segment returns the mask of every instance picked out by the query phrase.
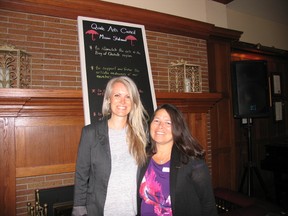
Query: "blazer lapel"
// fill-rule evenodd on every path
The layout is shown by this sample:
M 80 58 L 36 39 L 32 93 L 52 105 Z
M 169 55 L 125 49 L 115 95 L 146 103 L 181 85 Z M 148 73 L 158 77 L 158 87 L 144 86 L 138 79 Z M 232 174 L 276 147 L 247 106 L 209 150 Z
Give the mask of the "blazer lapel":
M 137 184 L 139 189 L 141 183 L 146 171 L 151 159 L 151 157 L 149 157 L 146 162 L 142 167 L 138 168 L 137 179 L 138 179 Z
M 109 142 L 108 129 L 108 123 L 107 119 L 102 120 L 104 121 L 100 121 L 96 123 L 96 140 L 98 140 L 100 145 L 102 146 L 107 154 L 108 158 L 111 158 L 110 146 Z
M 172 211 L 175 212 L 175 201 L 176 191 L 177 179 L 178 171 L 181 165 L 180 159 L 180 155 L 176 147 L 174 146 L 173 146 L 171 155 L 170 166 L 170 192 L 172 208 Z

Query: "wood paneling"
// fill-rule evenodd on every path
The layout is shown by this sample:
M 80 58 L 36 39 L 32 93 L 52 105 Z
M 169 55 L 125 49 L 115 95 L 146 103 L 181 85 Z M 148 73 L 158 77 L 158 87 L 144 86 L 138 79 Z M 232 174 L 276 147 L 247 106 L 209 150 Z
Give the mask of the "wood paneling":
M 166 103 L 170 103 L 176 105 L 179 109 L 184 115 L 187 121 L 187 123 L 190 129 L 192 134 L 196 137 L 204 148 L 207 153 L 208 150 L 208 140 L 207 142 L 208 133 L 207 126 L 208 122 L 207 117 L 209 110 L 218 102 L 222 99 L 222 95 L 219 93 L 184 93 L 162 92 L 156 92 L 157 103 L 158 105 Z M 211 163 L 211 158 L 207 158 L 210 164 Z
M 39 171 L 35 167 L 51 166 L 76 163 L 77 150 L 81 128 L 84 124 L 83 115 L 81 116 L 65 117 L 32 117 L 28 118 L 24 117 L 17 118 L 15 124 L 16 157 L 16 177 L 22 177 L 26 176 L 39 175 Z M 67 167 L 67 172 L 75 171 L 72 169 Z M 50 174 L 54 171 L 57 172 L 55 169 L 51 169 Z M 27 174 L 24 173 L 26 167 L 27 169 Z M 48 172 L 43 170 L 43 174 Z M 34 175 L 32 170 L 36 171 Z
M 0 215 L 16 215 L 16 178 L 39 175 L 44 175 L 68 172 L 73 172 L 75 169 L 75 163 L 79 139 L 82 128 L 84 124 L 82 98 L 82 92 L 73 90 L 14 89 L 0 89 L 0 138 L 1 142 L 0 147 L 0 194 Z
M 13 132 L 14 138 L 12 145 L 15 149 L 16 154 L 13 161 L 16 166 L 16 177 L 33 176 L 35 175 L 56 173 L 64 170 L 68 172 L 74 171 L 73 165 L 76 159 L 78 145 L 81 129 L 84 125 L 83 114 L 82 96 L 81 91 L 71 90 L 55 90 L 25 89 L 1 89 L 0 96 L 1 97 L 0 110 L 1 116 L 7 116 L 8 119 L 12 119 L 14 123 L 14 127 L 9 130 Z M 49 166 L 53 167 L 47 173 Z M 66 163 L 66 170 L 63 168 Z
M 235 154 L 236 154 L 234 134 L 234 122 L 232 108 L 232 104 L 230 78 L 230 44 L 218 39 L 214 38 L 208 41 L 208 50 L 209 80 L 210 90 L 213 92 L 221 92 L 224 98 L 211 109 L 211 129 L 212 151 L 212 165 L 213 185 L 216 187 L 222 187 L 236 190 L 237 186 L 237 178 L 236 159 Z
M 222 95 L 219 93 L 185 93 L 163 92 L 156 92 L 157 104 L 159 105 L 165 103 L 171 103 L 175 105 L 183 112 L 196 113 L 198 112 L 203 113 L 203 112 L 207 113 L 218 101 L 222 99 Z
M 15 156 L 14 133 L 14 119 L 12 118 L 2 117 L 0 114 L 0 195 L 0 215 L 15 215 L 16 191 L 15 162 Z
M 188 125 L 193 136 L 195 136 L 200 143 L 204 148 L 206 153 L 208 152 L 208 139 L 207 141 L 208 134 L 208 130 L 207 126 L 208 122 L 207 113 L 187 113 L 187 117 L 186 117 Z M 208 159 L 208 163 L 211 164 L 211 158 L 205 158 Z
M 52 165 L 40 166 L 36 166 L 20 167 L 16 168 L 16 176 L 17 178 L 22 177 L 41 176 L 44 175 L 50 175 L 54 174 L 65 173 L 74 172 L 75 170 L 75 161 L 72 163 L 67 163 Z
M 1 158 L 0 165 L 1 171 L 0 186 L 6 198 L 1 194 L 0 206 L 5 206 L 1 209 L 1 214 L 5 215 L 14 214 L 16 202 L 15 197 L 16 177 L 22 177 L 37 176 L 62 173 L 75 171 L 75 163 L 77 155 L 78 144 L 80 137 L 81 129 L 84 125 L 84 120 L 81 91 L 69 90 L 40 90 L 36 89 L 32 90 L 22 89 L 0 89 L 0 119 L 1 137 L 0 154 Z M 215 104 L 221 100 L 221 94 L 217 93 L 206 93 L 189 94 L 161 92 L 157 92 L 156 97 L 158 104 L 167 103 L 171 103 L 177 106 L 184 114 L 193 135 L 199 140 L 207 151 L 207 115 L 209 111 Z

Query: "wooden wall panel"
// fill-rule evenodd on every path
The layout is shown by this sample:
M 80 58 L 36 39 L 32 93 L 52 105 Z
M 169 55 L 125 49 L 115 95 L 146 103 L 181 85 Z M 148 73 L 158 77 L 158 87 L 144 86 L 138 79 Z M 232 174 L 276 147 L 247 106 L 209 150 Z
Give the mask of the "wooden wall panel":
M 211 171 L 212 168 L 211 165 L 212 164 L 211 153 L 211 147 L 211 143 L 208 143 L 208 138 L 210 135 L 208 129 L 208 124 L 209 124 L 208 120 L 209 110 L 217 103 L 222 99 L 222 95 L 218 93 L 186 93 L 156 92 L 156 98 L 158 104 L 169 103 L 173 104 L 178 107 L 181 112 L 183 113 L 192 134 L 196 138 L 197 138 L 206 151 L 206 161 Z M 214 176 L 211 177 L 214 178 Z
M 16 201 L 16 191 L 15 160 L 15 155 L 14 132 L 14 118 L 4 117 L 0 117 L 0 194 L 1 192 L 0 201 L 0 215 L 15 215 L 16 213 L 15 205 Z
M 204 148 L 207 153 L 208 148 L 207 135 L 207 122 L 208 124 L 207 118 L 207 114 L 205 113 L 189 113 L 187 117 L 188 121 L 188 125 L 194 137 L 195 136 L 197 138 L 200 143 Z
M 230 44 L 218 38 L 211 38 L 208 42 L 209 84 L 211 92 L 221 92 L 223 96 L 222 100 L 213 107 L 210 112 L 211 116 L 212 161 L 213 167 L 212 169 L 213 183 L 215 187 L 222 187 L 230 189 L 237 190 L 237 182 L 236 157 L 234 122 L 232 107 L 230 73 L 230 51 L 231 49 Z
M 30 171 L 26 174 L 32 176 L 31 168 L 39 167 L 54 165 L 71 164 L 75 164 L 79 140 L 81 129 L 84 125 L 83 116 L 73 116 L 69 117 L 66 116 L 62 117 L 21 117 L 16 119 L 15 126 L 16 156 L 16 161 L 17 177 L 21 177 L 25 176 L 25 168 Z M 35 174 L 40 175 L 37 171 Z M 68 171 L 73 171 L 74 170 L 66 170 Z
M 0 112 L 1 116 L 6 116 L 12 118 L 15 123 L 11 131 L 15 136 L 13 140 L 10 140 L 11 144 L 15 146 L 16 155 L 10 157 L 16 167 L 16 176 L 19 177 L 66 172 L 70 172 L 74 171 L 77 151 L 81 129 L 84 125 L 83 112 L 82 92 L 74 90 L 44 90 L 40 89 L 36 90 L 26 89 L 1 89 L 0 94 L 1 101 L 0 106 Z
M 218 187 L 227 188 L 228 185 L 231 185 L 231 181 L 230 179 L 234 174 L 235 169 L 234 168 L 234 164 L 231 160 L 231 153 L 230 148 L 226 147 L 228 148 L 222 148 L 221 150 L 217 150 L 213 149 L 212 158 L 212 162 L 213 168 L 212 166 L 213 176 L 213 185 L 215 185 Z

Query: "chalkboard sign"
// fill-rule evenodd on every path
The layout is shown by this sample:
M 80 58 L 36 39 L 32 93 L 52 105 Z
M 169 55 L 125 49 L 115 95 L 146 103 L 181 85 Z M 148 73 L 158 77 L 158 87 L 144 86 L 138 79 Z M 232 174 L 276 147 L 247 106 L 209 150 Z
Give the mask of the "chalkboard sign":
M 145 29 L 143 25 L 134 24 L 86 17 L 78 17 L 78 28 L 81 70 L 82 85 L 84 108 L 85 124 L 93 123 L 102 117 L 102 105 L 105 88 L 108 80 L 116 76 L 128 76 L 133 79 L 137 86 L 141 97 L 142 103 L 150 116 L 156 107 L 156 102 L 147 45 L 146 40 Z

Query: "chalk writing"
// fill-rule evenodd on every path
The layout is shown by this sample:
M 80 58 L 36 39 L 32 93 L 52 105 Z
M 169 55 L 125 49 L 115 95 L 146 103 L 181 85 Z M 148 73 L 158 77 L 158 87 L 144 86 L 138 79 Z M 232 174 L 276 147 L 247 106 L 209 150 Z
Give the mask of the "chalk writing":
M 93 122 L 102 117 L 101 115 L 103 97 L 108 80 L 116 76 L 129 76 L 134 80 L 141 94 L 141 99 L 149 114 L 152 114 L 155 108 L 155 100 L 154 91 L 151 72 L 147 61 L 146 61 L 149 56 L 147 51 L 145 34 L 144 30 L 144 26 L 105 20 L 81 17 L 78 17 L 79 43 L 80 50 L 84 55 L 81 54 L 81 72 L 86 80 L 83 81 L 83 93 L 88 92 L 87 96 L 83 95 L 85 119 L 85 123 L 88 122 Z M 89 108 L 85 107 L 85 101 L 89 104 Z M 87 113 L 90 119 L 87 121 Z
M 93 48 L 90 44 L 89 49 L 90 51 L 94 53 L 95 56 L 98 56 L 103 57 L 101 56 L 114 57 L 131 58 L 138 56 L 141 56 L 141 52 L 139 51 L 132 50 L 128 49 L 126 50 L 122 48 L 119 48 L 119 49 L 115 47 L 109 47 L 103 46 L 105 47 L 99 47 L 99 45 L 96 45 L 93 51 Z

